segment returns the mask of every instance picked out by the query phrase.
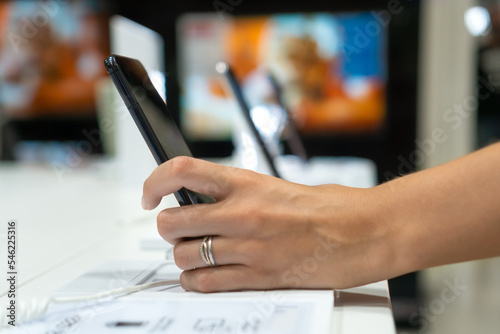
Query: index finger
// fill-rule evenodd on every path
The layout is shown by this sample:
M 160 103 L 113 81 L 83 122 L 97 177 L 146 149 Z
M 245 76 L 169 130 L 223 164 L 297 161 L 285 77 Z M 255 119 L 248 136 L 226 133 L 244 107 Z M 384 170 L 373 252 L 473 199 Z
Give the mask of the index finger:
M 186 188 L 193 191 L 214 197 L 217 200 L 221 199 L 228 195 L 233 188 L 232 181 L 232 175 L 235 169 L 231 167 L 222 166 L 202 160 L 189 157 L 182 156 L 170 160 L 157 167 L 144 183 L 142 204 L 144 209 L 149 210 L 153 209 L 158 206 L 164 196 L 168 195 L 177 191 L 182 188 Z

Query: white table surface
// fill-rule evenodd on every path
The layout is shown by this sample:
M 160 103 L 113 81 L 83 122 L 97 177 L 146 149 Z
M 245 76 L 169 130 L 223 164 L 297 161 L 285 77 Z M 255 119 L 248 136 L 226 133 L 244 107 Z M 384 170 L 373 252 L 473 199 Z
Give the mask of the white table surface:
M 32 165 L 0 164 L 0 277 L 6 275 L 6 256 L 4 248 L 8 220 L 16 219 L 18 227 L 18 294 L 20 299 L 46 296 L 102 262 L 110 260 L 162 260 L 166 254 L 162 251 L 146 251 L 141 248 L 140 240 L 156 229 L 156 214 L 160 211 L 144 212 L 140 206 L 142 188 L 123 185 L 113 178 L 113 172 L 99 164 L 91 164 L 83 168 L 71 169 L 61 176 L 48 166 Z M 335 303 L 331 333 L 395 333 L 387 281 L 335 292 Z M 6 280 L 2 278 L 0 282 L 0 308 L 7 301 L 6 296 L 7 289 Z M 172 195 L 164 199 L 161 208 L 177 204 Z

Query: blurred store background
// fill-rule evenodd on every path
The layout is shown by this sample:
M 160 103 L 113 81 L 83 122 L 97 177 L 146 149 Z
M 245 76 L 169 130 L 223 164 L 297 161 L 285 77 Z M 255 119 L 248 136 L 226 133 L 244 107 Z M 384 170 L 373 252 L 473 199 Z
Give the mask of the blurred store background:
M 102 97 L 109 81 L 101 63 L 112 48 L 109 23 L 113 16 L 121 15 L 155 31 L 164 42 L 163 67 L 166 72 L 166 99 L 195 156 L 212 158 L 229 157 L 233 149 L 232 141 L 234 102 L 213 66 L 220 59 L 231 63 L 251 105 L 284 103 L 292 116 L 310 156 L 354 156 L 373 160 L 377 166 L 379 182 L 448 161 L 500 139 L 500 0 L 400 0 L 304 1 L 300 2 L 248 0 L 183 1 L 104 1 L 88 0 L 50 1 L 0 1 L 0 163 L 49 163 L 71 161 L 72 169 L 97 159 L 113 159 L 115 152 L 112 124 L 103 122 Z M 394 314 L 399 331 L 411 333 L 498 333 L 500 326 L 500 259 L 491 259 L 427 270 L 394 279 L 390 283 Z M 282 89 L 278 95 L 270 82 L 271 75 Z M 454 292 L 454 298 L 442 299 L 445 288 Z

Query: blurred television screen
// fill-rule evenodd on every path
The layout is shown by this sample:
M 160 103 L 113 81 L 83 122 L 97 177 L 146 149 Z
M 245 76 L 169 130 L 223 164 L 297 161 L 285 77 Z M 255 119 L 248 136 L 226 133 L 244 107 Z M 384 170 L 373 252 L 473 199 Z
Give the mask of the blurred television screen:
M 231 65 L 251 107 L 279 102 L 268 75 L 275 78 L 282 91 L 282 100 L 293 117 L 298 128 L 304 134 L 354 134 L 376 132 L 382 127 L 386 119 L 387 53 L 387 26 L 376 20 L 370 12 L 353 12 L 348 13 L 278 14 L 274 15 L 237 17 L 221 19 L 215 14 L 184 14 L 177 23 L 177 33 L 179 56 L 179 75 L 181 87 L 180 107 L 181 126 L 190 140 L 226 140 L 230 138 L 237 107 L 219 75 L 215 72 L 215 64 L 222 59 Z
M 102 62 L 109 52 L 108 17 L 101 1 L 71 0 L 73 1 L 0 1 L 0 113 L 7 119 L 25 119 L 55 117 L 66 117 L 95 115 L 95 84 L 105 73 Z

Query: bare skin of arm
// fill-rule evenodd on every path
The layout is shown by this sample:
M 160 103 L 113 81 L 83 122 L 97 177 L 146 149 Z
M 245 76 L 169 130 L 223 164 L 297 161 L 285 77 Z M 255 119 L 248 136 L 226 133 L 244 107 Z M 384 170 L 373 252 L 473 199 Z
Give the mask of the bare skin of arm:
M 174 254 L 176 264 L 182 269 L 181 284 L 185 289 L 205 292 L 250 289 L 299 288 L 346 288 L 390 278 L 413 271 L 434 266 L 500 255 L 500 144 L 496 144 L 444 165 L 402 177 L 370 189 L 359 189 L 333 185 L 311 187 L 297 184 L 245 170 L 221 166 L 193 158 L 179 157 L 159 166 L 144 183 L 143 206 L 147 209 L 156 208 L 163 197 L 183 187 L 213 196 L 217 203 L 166 209 L 157 218 L 159 234 L 167 241 L 175 245 Z M 200 239 L 186 241 L 185 238 L 200 238 L 213 234 L 213 252 L 217 267 L 208 267 L 202 260 L 200 254 Z

